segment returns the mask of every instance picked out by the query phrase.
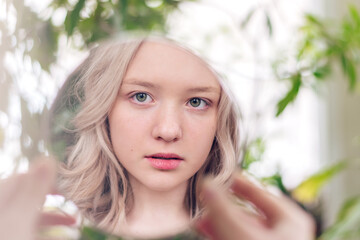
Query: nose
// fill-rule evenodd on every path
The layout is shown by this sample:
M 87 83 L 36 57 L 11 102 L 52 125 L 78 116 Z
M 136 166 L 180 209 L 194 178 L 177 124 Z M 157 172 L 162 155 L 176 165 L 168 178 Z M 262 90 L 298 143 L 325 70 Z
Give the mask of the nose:
M 168 106 L 163 106 L 165 107 L 160 107 L 158 112 L 157 113 L 156 121 L 153 128 L 152 135 L 156 140 L 161 140 L 167 142 L 174 142 L 179 140 L 182 136 L 181 117 L 179 113 L 174 107 Z

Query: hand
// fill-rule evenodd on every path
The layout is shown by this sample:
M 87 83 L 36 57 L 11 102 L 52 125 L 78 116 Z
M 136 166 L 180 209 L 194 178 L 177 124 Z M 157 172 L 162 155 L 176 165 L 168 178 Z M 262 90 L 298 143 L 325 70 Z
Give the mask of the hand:
M 239 174 L 234 177 L 231 189 L 236 197 L 249 201 L 256 209 L 258 213 L 247 211 L 232 202 L 226 194 L 221 194 L 221 191 L 212 183 L 206 180 L 203 186 L 202 191 L 204 198 L 206 212 L 203 218 L 197 222 L 196 227 L 199 232 L 211 239 L 224 240 L 261 240 L 265 239 L 270 240 L 311 240 L 315 239 L 315 225 L 313 219 L 297 205 L 289 199 L 284 196 L 276 196 L 250 182 L 244 175 Z
M 75 219 L 69 216 L 47 213 L 41 214 L 39 209 L 41 208 L 44 202 L 46 194 L 50 193 L 54 185 L 56 172 L 55 161 L 48 159 L 43 159 L 38 161 L 30 168 L 29 172 L 12 176 L 7 179 L 0 181 L 0 235 L 2 239 L 23 240 L 31 240 L 35 239 L 38 230 L 42 227 L 52 225 L 71 225 L 75 223 Z

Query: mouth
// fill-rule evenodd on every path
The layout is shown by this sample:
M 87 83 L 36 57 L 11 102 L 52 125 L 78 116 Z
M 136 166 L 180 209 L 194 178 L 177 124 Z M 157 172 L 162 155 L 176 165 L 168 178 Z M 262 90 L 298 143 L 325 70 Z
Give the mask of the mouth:
M 156 153 L 156 154 L 145 156 L 147 158 L 159 159 L 168 160 L 184 160 L 183 158 L 176 154 L 172 153 Z
M 148 155 L 144 157 L 149 161 L 151 166 L 157 169 L 162 170 L 173 170 L 177 168 L 181 163 L 181 162 L 185 159 L 176 154 L 170 153 L 156 153 L 158 154 Z

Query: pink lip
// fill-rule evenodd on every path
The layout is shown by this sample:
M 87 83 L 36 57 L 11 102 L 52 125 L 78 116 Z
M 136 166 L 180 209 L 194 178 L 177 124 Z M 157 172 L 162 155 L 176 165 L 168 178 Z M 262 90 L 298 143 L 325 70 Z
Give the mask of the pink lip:
M 176 154 L 170 153 L 159 153 L 155 154 L 146 156 L 144 157 L 149 160 L 150 163 L 154 168 L 162 170 L 172 170 L 177 168 L 180 164 L 182 160 L 185 160 L 183 158 Z

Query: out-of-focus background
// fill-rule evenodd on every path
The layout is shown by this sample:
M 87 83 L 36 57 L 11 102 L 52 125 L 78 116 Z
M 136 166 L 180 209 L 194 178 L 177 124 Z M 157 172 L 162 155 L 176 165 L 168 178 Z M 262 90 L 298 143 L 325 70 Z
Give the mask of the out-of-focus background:
M 360 78 L 359 74 L 360 48 L 360 2 L 353 0 L 291 0 L 262 0 L 252 1 L 230 0 L 193 0 L 189 1 L 171 0 L 51 0 L 42 1 L 30 0 L 0 0 L 0 178 L 5 178 L 13 172 L 26 171 L 31 160 L 37 155 L 49 152 L 49 143 L 45 141 L 46 121 L 50 107 L 59 89 L 67 77 L 87 55 L 90 48 L 100 41 L 115 36 L 124 36 L 129 32 L 164 35 L 199 51 L 229 81 L 242 109 L 242 123 L 243 157 L 241 167 L 266 182 L 274 185 L 314 215 L 317 220 L 319 239 L 360 239 Z M 68 118 L 65 111 L 64 120 Z

